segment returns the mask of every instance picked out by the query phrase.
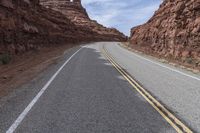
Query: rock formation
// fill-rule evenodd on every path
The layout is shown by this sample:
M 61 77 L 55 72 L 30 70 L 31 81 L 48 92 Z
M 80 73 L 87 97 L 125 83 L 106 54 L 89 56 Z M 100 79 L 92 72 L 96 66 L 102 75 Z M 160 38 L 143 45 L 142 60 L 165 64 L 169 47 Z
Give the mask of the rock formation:
M 112 38 L 112 40 L 120 41 L 121 40 L 126 40 L 126 37 L 121 33 L 115 29 L 113 28 L 107 28 L 102 25 L 99 24 L 95 21 L 90 19 L 86 11 L 83 7 L 81 3 L 81 0 L 72 0 L 74 1 L 66 0 L 41 0 L 41 4 L 46 7 L 54 10 L 59 11 L 65 15 L 69 19 L 78 27 L 80 28 L 82 27 L 86 27 L 92 31 L 98 33 L 99 36 L 102 36 L 101 39 L 111 40 L 109 39 Z
M 75 9 L 75 14 L 67 14 L 67 15 L 62 12 L 55 10 L 50 9 L 40 5 L 39 0 L 0 0 L 0 54 L 7 52 L 14 54 L 22 53 L 29 50 L 44 46 L 65 44 L 74 43 L 96 41 L 105 41 L 114 40 L 112 41 L 122 40 L 125 38 L 123 34 L 121 34 L 117 31 L 113 32 L 112 30 L 106 35 L 107 31 L 101 34 L 96 32 L 89 27 L 82 25 L 78 25 L 70 18 L 75 18 L 77 14 L 77 18 L 83 14 L 87 17 L 87 12 L 83 9 L 79 0 L 75 0 L 74 3 L 70 2 L 70 5 L 65 6 L 67 4 L 60 0 L 56 0 L 57 4 L 64 9 L 66 7 L 66 13 L 68 9 L 71 11 Z M 111 29 L 107 30 L 105 27 L 105 30 L 109 31 Z M 71 4 L 71 8 L 67 8 L 70 6 Z M 50 0 L 49 1 L 55 2 L 54 1 Z
M 160 8 L 156 11 L 154 15 L 148 22 L 141 26 L 135 27 L 131 30 L 131 34 L 130 41 L 133 47 L 137 48 L 140 50 L 156 55 L 172 59 L 178 60 L 185 63 L 192 64 L 196 66 L 200 66 L 200 0 L 165 0 L 160 6 Z

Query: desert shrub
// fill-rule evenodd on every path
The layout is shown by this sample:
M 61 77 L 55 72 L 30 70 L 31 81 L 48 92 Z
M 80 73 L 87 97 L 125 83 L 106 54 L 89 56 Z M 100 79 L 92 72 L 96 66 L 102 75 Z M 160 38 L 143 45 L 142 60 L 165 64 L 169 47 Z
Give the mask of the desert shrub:
M 2 65 L 7 64 L 11 61 L 11 55 L 7 53 L 3 53 L 5 54 L 1 54 L 0 57 L 0 64 L 4 64 Z
M 185 62 L 189 64 L 193 64 L 193 59 L 191 57 L 187 57 L 189 58 L 186 58 Z

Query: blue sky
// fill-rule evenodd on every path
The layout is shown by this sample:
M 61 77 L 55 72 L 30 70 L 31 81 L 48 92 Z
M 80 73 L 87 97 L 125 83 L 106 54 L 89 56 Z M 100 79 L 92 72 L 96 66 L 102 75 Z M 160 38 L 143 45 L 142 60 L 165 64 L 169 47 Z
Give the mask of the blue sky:
M 145 23 L 154 13 L 159 7 L 160 3 L 161 5 L 162 0 L 82 0 L 83 6 L 86 8 L 89 15 L 91 19 L 94 19 L 105 26 L 109 27 L 113 27 L 116 28 L 127 35 L 129 35 L 130 31 L 131 28 L 138 25 Z

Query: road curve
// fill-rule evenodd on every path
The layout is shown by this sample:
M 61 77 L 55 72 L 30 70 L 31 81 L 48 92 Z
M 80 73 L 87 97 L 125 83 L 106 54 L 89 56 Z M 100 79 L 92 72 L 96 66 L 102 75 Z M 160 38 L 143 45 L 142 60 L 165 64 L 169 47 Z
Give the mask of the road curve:
M 84 46 L 84 47 L 72 57 L 72 56 L 78 49 L 73 49 L 67 52 L 63 59 L 53 66 L 52 66 L 42 73 L 39 76 L 29 83 L 19 88 L 7 97 L 0 100 L 0 132 L 6 132 L 20 115 L 24 110 L 41 91 L 42 88 L 47 87 L 44 91 L 27 112 L 27 114 L 18 123 L 17 128 L 12 132 L 21 133 L 46 133 L 44 132 L 53 133 L 64 133 L 68 132 L 73 133 L 95 133 L 110 133 L 114 132 L 119 133 L 128 133 L 132 132 L 145 133 L 172 133 L 176 132 L 154 108 L 136 91 L 133 90 L 132 87 L 120 74 L 102 54 L 100 51 L 102 44 L 102 42 Z M 70 60 L 66 63 L 69 58 Z
M 170 65 L 159 62 L 153 58 L 136 53 L 130 51 L 118 45 L 120 43 L 103 43 L 100 45 L 104 45 L 108 52 L 115 60 L 118 63 L 127 71 L 138 81 L 142 84 L 144 88 L 152 94 L 156 99 L 160 101 L 179 118 L 196 132 L 200 132 L 200 76 L 184 70 L 182 69 L 176 68 Z

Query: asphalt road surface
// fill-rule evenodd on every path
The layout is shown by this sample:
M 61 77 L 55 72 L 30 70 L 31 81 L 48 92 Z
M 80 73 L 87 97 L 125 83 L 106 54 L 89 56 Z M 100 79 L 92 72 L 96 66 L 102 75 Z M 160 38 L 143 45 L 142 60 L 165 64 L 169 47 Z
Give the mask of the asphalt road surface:
M 199 104 L 195 96 L 199 93 L 198 87 L 194 95 L 192 89 L 185 89 L 186 87 L 200 86 L 198 80 L 184 75 L 167 69 L 163 67 L 159 69 L 155 64 L 150 63 L 147 61 L 143 60 L 117 45 L 117 43 L 96 43 L 72 49 L 58 62 L 36 77 L 33 81 L 22 86 L 8 96 L 0 99 L 0 132 L 5 132 L 10 133 L 14 132 L 19 133 L 174 133 L 176 131 L 137 91 L 133 89 L 129 82 L 118 72 L 101 52 L 103 44 L 107 50 L 116 60 L 121 65 L 144 85 L 157 98 L 178 115 L 184 122 L 188 124 L 196 130 L 199 129 L 197 125 L 199 121 Z M 190 81 L 193 83 L 184 84 L 180 84 L 177 79 Z M 180 95 L 184 95 L 189 92 L 193 93 L 189 94 L 186 100 Z M 195 114 L 190 114 L 190 107 L 194 107 Z M 148 83 L 156 78 L 161 74 L 159 80 Z M 164 69 L 160 73 L 152 73 L 156 71 L 161 71 L 160 69 Z M 183 117 L 182 111 L 185 111 L 186 116 Z M 193 99 L 192 104 L 196 103 L 196 107 L 190 104 Z M 193 95 L 194 98 L 190 98 L 189 95 Z M 170 75 L 174 72 L 176 76 Z M 167 78 L 165 83 L 163 80 Z M 173 90 L 169 89 L 173 86 Z M 178 92 L 181 94 L 173 94 Z M 196 121 L 192 120 L 196 117 Z M 154 88 L 155 85 L 159 87 Z M 182 87 L 184 91 L 180 90 Z M 146 62 L 146 64 L 141 64 Z M 153 85 L 149 87 L 152 83 Z
M 123 48 L 116 43 L 115 44 L 111 43 L 106 43 L 111 45 L 105 45 L 105 47 L 108 51 L 118 63 L 132 75 L 138 81 L 155 97 L 160 101 L 179 118 L 196 132 L 200 132 L 200 79 L 200 75 L 194 74 L 185 70 L 173 67 L 173 66 L 161 63 L 156 60 L 155 59 L 139 55 L 136 53 L 131 52 Z

